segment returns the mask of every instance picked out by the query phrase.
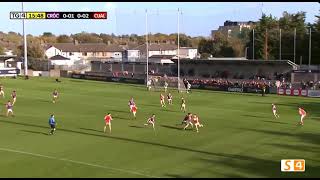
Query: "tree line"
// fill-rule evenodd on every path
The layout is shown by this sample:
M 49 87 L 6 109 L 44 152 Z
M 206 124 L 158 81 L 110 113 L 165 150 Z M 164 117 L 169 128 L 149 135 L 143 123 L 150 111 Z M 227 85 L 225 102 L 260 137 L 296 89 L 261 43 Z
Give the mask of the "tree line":
M 243 57 L 245 56 L 249 59 L 272 60 L 290 60 L 295 62 L 298 64 L 309 64 L 309 44 L 310 34 L 309 30 L 311 29 L 311 64 L 320 64 L 320 23 L 319 16 L 316 16 L 317 20 L 313 23 L 306 23 L 306 12 L 300 12 L 291 14 L 285 11 L 279 19 L 271 15 L 268 16 L 264 13 L 256 24 L 253 29 L 244 28 L 241 32 L 228 35 L 221 33 L 216 33 L 214 40 L 202 39 L 199 44 L 198 49 L 200 54 L 202 54 L 202 58 L 207 58 L 210 54 L 214 57 Z M 281 37 L 281 44 L 280 41 L 280 35 Z M 280 51 L 280 45 L 281 47 L 281 54 Z
M 311 56 L 312 64 L 320 64 L 320 23 L 319 15 L 314 23 L 306 23 L 306 12 L 289 13 L 284 12 L 280 18 L 264 14 L 262 16 L 255 25 L 253 29 L 244 28 L 239 32 L 233 32 L 228 35 L 222 32 L 217 32 L 214 38 L 198 37 L 192 37 L 185 34 L 180 34 L 180 47 L 195 47 L 204 59 L 211 57 L 246 57 L 249 59 L 254 59 L 277 60 L 281 59 L 295 61 L 298 65 L 301 59 L 303 64 L 308 64 L 309 56 L 309 28 L 311 28 L 312 42 Z M 41 35 L 37 36 L 27 35 L 28 47 L 28 56 L 35 58 L 45 58 L 44 52 L 45 44 L 56 43 L 71 43 L 76 40 L 80 43 L 99 43 L 125 45 L 131 44 L 133 46 L 137 46 L 145 43 L 145 35 L 132 34 L 128 35 L 101 34 L 84 32 L 68 35 L 55 35 L 50 32 L 45 32 Z M 23 38 L 21 34 L 13 32 L 4 33 L 0 31 L 0 54 L 4 53 L 5 48 L 13 50 L 13 53 L 23 57 Z M 157 33 L 155 34 L 148 34 L 149 43 L 156 43 L 177 44 L 177 33 L 167 34 Z M 281 30 L 281 58 L 280 55 L 280 28 Z M 254 49 L 253 46 L 253 35 L 254 37 Z M 294 56 L 294 45 L 296 50 Z

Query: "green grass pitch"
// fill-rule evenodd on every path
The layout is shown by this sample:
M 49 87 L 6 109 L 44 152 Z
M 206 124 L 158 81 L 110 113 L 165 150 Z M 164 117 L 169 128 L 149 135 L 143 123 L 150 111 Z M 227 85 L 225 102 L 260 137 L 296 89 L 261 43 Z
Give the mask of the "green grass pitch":
M 0 128 L 0 177 L 194 177 L 320 177 L 320 106 L 319 99 L 270 95 L 263 97 L 257 94 L 244 94 L 195 90 L 189 94 L 179 94 L 173 91 L 173 105 L 161 109 L 159 101 L 159 92 L 148 92 L 144 86 L 71 79 L 61 79 L 62 83 L 57 83 L 52 78 L 34 78 L 28 80 L 4 78 L 0 79 L 6 94 L 5 98 L 0 100 L 3 105 L 8 100 L 13 89 L 17 90 L 17 101 L 14 107 L 15 117 L 5 117 L 5 106 L 1 105 Z M 178 125 L 185 115 L 179 108 L 181 95 L 186 98 L 187 106 L 187 111 L 198 114 L 204 126 L 198 134 L 195 130 L 184 130 Z M 288 173 L 280 172 L 280 159 L 306 159 L 306 171 L 302 173 Z M 112 113 L 114 119 L 112 123 L 112 134 L 103 134 L 104 116 L 108 112 Z M 56 133 L 52 136 L 47 135 L 49 131 L 48 118 L 53 112 L 58 123 Z M 137 119 L 132 119 L 127 103 L 132 95 L 138 107 Z M 303 127 L 295 125 L 299 120 L 298 105 L 304 106 L 308 114 Z M 147 119 L 152 113 L 156 113 L 156 133 L 152 128 L 143 126 Z M 51 95 L 55 87 L 60 92 L 60 98 L 56 104 L 51 103 Z M 271 103 L 277 103 L 280 119 L 274 119 L 271 110 Z

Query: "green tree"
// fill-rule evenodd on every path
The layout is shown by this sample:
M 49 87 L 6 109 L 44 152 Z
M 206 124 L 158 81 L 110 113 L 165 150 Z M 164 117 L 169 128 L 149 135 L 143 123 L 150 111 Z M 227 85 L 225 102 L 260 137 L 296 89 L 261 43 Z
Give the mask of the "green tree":
M 90 33 L 82 32 L 80 33 L 78 33 L 70 36 L 74 39 L 77 40 L 78 40 L 79 43 L 102 43 L 103 41 L 103 39 L 99 37 L 100 36 L 94 33 Z
M 4 54 L 4 50 L 3 46 L 0 46 L 0 55 L 4 55 L 5 53 Z
M 59 43 L 72 43 L 73 41 L 73 39 L 67 35 L 59 35 L 56 40 L 58 44 Z

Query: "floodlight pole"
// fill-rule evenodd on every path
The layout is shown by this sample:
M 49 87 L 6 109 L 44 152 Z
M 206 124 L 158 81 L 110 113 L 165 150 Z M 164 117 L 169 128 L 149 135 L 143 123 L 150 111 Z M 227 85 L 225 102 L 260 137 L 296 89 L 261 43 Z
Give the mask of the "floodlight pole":
M 147 13 L 147 9 L 145 10 L 146 16 L 145 15 L 146 19 L 145 20 L 146 24 L 145 22 L 146 36 L 146 60 L 147 58 L 146 70 L 147 72 L 146 71 L 146 76 L 147 80 L 146 78 L 146 83 L 148 86 L 149 75 L 148 77 L 149 67 L 148 69 L 149 54 L 148 39 L 148 26 L 147 28 L 148 22 L 147 24 L 148 18 Z
M 311 62 L 311 26 L 309 29 L 309 68 L 310 70 Z
M 294 63 L 296 63 L 296 27 L 294 30 L 294 57 L 293 60 L 294 58 Z
M 23 29 L 24 45 L 24 74 L 25 76 L 28 75 L 27 71 L 28 73 L 27 58 L 27 39 L 25 31 L 25 21 L 23 17 Z M 24 12 L 24 5 L 22 1 L 22 12 Z
M 178 49 L 177 55 L 178 53 L 177 59 L 178 57 L 178 91 L 180 91 L 180 82 L 179 84 L 180 76 L 180 38 L 179 33 L 180 29 L 179 24 L 179 9 L 178 7 L 178 12 L 177 23 L 178 21 L 177 27 L 178 31 L 177 35 L 177 39 L 178 43 L 177 41 L 178 48 L 177 51 Z
M 254 37 L 255 33 L 255 30 L 253 28 L 253 43 L 252 41 L 253 47 L 252 58 L 254 61 L 254 54 L 255 56 L 254 52 L 255 54 L 255 45 L 254 47 L 255 35 Z
M 281 49 L 282 51 L 281 46 L 281 29 L 279 29 L 279 40 L 280 38 L 279 43 L 279 60 L 281 60 L 282 59 L 281 54 Z

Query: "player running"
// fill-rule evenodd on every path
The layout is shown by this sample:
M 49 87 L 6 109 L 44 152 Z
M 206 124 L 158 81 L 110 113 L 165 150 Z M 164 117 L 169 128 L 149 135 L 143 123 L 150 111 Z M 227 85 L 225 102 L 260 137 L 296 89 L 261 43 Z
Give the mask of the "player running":
M 8 118 L 9 114 L 12 116 L 14 116 L 13 111 L 13 105 L 10 100 L 5 104 L 6 106 L 7 111 L 6 115 Z
M 149 92 L 151 90 L 152 80 L 150 78 L 147 82 L 147 88 Z
M 138 108 L 137 108 L 135 104 L 131 109 L 131 111 L 133 114 L 134 118 L 136 118 L 136 113 Z
M 301 117 L 300 122 L 296 125 L 301 124 L 299 125 L 304 125 L 304 118 L 305 118 L 307 114 L 305 110 L 303 108 L 299 107 L 299 113 Z
M 111 134 L 111 120 L 113 120 L 111 115 L 109 112 L 104 118 L 105 120 L 104 133 L 106 133 L 106 129 L 108 125 L 109 127 L 109 131 Z
M 187 115 L 182 123 L 186 124 L 186 126 L 184 128 L 185 131 L 187 127 L 189 127 L 190 124 L 193 129 L 193 123 L 192 122 L 193 118 L 192 120 L 193 115 L 191 113 L 187 113 L 189 114 Z
M 179 109 L 183 110 L 184 114 L 186 111 L 186 103 L 184 98 L 182 96 L 181 101 L 181 108 Z
M 187 93 L 191 92 L 191 85 L 188 81 L 187 84 Z
M 16 96 L 16 91 L 14 90 L 11 95 L 12 97 L 12 102 L 13 100 L 12 105 L 14 105 L 15 104 L 17 95 Z
M 165 80 L 164 86 L 165 92 L 166 93 L 167 92 L 168 84 Z
M 162 107 L 166 107 L 165 100 L 165 98 L 163 94 L 160 94 L 160 103 Z
M 53 135 L 56 129 L 56 124 L 57 124 L 54 118 L 54 115 L 52 114 L 49 119 L 49 125 L 51 129 L 51 130 L 49 134 L 49 135 Z
M 55 103 L 58 98 L 58 94 L 59 95 L 57 90 L 55 89 L 52 95 L 53 95 L 53 103 Z
M 132 112 L 132 107 L 136 105 L 135 104 L 133 97 L 131 97 L 131 99 L 129 101 L 128 105 L 130 109 L 130 112 Z
M 199 131 L 198 127 L 203 127 L 203 126 L 201 123 L 200 125 L 199 118 L 195 113 L 193 116 L 193 123 L 195 126 L 198 134 Z
M 280 117 L 277 113 L 276 105 L 274 104 L 272 104 L 272 111 L 275 117 L 275 118 L 279 118 Z
M 172 96 L 170 92 L 167 96 L 168 104 L 172 105 Z
M 0 88 L 0 97 L 1 95 L 3 99 L 5 96 L 3 85 L 1 83 Z
M 143 125 L 147 126 L 151 124 L 153 128 L 154 131 L 155 129 L 155 125 L 154 127 L 155 123 L 155 114 L 153 114 L 149 119 L 148 117 L 147 123 Z
M 182 122 L 181 121 L 181 125 L 186 124 L 187 125 L 189 120 L 190 121 L 191 121 L 192 115 L 191 113 L 188 113 L 184 118 Z

